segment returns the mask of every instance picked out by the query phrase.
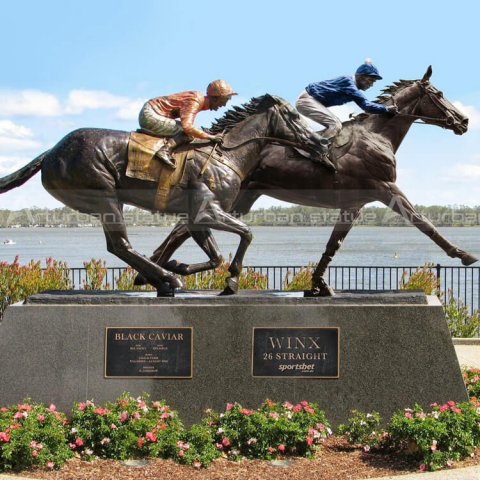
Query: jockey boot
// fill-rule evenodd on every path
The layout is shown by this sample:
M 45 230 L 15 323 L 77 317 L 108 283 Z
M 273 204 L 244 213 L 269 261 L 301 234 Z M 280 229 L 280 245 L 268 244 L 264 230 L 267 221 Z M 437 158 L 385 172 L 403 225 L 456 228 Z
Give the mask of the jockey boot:
M 330 139 L 324 137 L 321 141 L 321 151 L 319 157 L 312 157 L 312 162 L 318 163 L 322 165 L 331 171 L 336 172 L 337 170 L 335 166 L 332 162 L 329 157 L 329 147 L 331 143 Z
M 166 143 L 155 153 L 155 157 L 164 163 L 171 168 L 175 170 L 176 166 L 172 159 L 172 153 L 175 148 L 192 140 L 190 137 L 181 132 L 176 135 L 167 139 Z

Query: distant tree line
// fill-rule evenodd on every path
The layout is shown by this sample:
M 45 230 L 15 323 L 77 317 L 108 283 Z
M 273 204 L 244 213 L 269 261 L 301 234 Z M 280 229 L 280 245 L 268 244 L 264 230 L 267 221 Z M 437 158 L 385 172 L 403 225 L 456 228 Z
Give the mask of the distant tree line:
M 101 225 L 99 218 L 77 212 L 67 207 L 52 209 L 33 207 L 16 211 L 5 209 L 0 209 L 0 227 L 63 227 L 67 228 L 76 227 L 93 227 Z M 254 210 L 248 214 L 240 217 L 248 224 L 252 226 L 333 226 L 339 218 L 339 210 L 301 206 L 263 208 Z M 480 206 L 471 207 L 465 206 L 426 206 L 416 205 L 416 209 L 436 226 L 440 227 L 453 226 L 459 227 L 480 225 Z M 173 226 L 179 219 L 187 219 L 186 215 L 169 215 L 161 213 L 153 213 L 140 209 L 127 207 L 124 213 L 127 226 Z M 410 224 L 402 217 L 386 207 L 368 206 L 362 209 L 360 217 L 356 221 L 356 225 L 375 226 L 409 226 Z

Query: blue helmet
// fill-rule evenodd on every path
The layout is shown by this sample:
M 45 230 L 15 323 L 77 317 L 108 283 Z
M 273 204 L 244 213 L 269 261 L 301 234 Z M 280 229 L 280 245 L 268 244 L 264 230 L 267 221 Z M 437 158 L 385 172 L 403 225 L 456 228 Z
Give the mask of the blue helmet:
M 372 64 L 370 59 L 367 59 L 364 64 L 363 64 L 359 67 L 358 68 L 355 73 L 357 75 L 364 75 L 373 77 L 378 80 L 382 78 L 379 73 L 377 68 Z

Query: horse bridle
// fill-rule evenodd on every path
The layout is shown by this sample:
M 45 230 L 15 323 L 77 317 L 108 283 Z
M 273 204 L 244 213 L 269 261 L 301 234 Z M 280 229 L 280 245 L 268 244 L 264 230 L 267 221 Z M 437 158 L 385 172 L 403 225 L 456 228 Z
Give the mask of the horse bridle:
M 435 93 L 429 91 L 427 87 L 420 82 L 419 85 L 424 95 L 420 95 L 412 110 L 412 114 L 400 113 L 396 114 L 400 116 L 414 118 L 420 120 L 429 120 L 445 124 L 445 126 L 439 125 L 443 128 L 453 125 L 454 121 L 454 117 L 450 114 L 446 113 L 447 118 L 430 117 L 413 113 L 417 108 L 425 95 L 427 95 L 434 105 L 438 107 L 440 111 L 443 107 L 440 103 Z M 393 105 L 396 105 L 394 96 L 392 95 L 390 98 Z M 414 121 L 413 123 L 422 124 L 426 125 L 428 123 L 418 122 Z

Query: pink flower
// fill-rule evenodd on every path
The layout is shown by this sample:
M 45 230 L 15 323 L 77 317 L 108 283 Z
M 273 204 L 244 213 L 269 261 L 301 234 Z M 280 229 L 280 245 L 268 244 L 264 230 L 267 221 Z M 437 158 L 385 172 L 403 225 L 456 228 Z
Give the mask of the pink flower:
M 307 446 L 311 446 L 313 443 L 313 438 L 311 437 L 306 437 L 306 440 Z
M 200 469 L 201 467 L 201 463 L 198 461 L 194 461 L 196 462 L 192 462 L 194 463 L 192 464 L 195 469 Z
M 286 449 L 285 445 L 281 444 L 278 447 L 278 451 L 283 454 L 284 453 Z
M 157 440 L 157 438 L 154 432 L 147 432 L 145 436 L 146 440 L 150 442 L 155 443 Z
M 10 440 L 10 435 L 6 432 L 0 432 L 0 441 L 3 442 L 8 443 Z
M 240 413 L 246 416 L 249 416 L 253 414 L 255 412 L 252 410 L 246 409 L 242 409 L 241 408 Z
M 299 403 L 304 407 L 305 407 L 309 405 L 309 403 L 305 400 L 303 400 Z
M 437 449 L 437 441 L 435 440 L 434 439 L 430 448 L 432 451 L 436 451 Z
M 143 447 L 144 441 L 142 437 L 139 437 L 137 441 L 138 448 L 141 449 Z
M 315 413 L 313 408 L 312 408 L 308 406 L 304 406 L 304 411 L 305 411 L 310 414 L 314 414 Z
M 8 408 L 4 407 L 2 407 L 1 409 L 0 407 L 0 412 L 4 413 L 8 412 Z
M 457 408 L 459 407 L 453 407 L 452 405 L 451 410 L 451 411 L 457 414 L 461 414 L 462 413 L 461 409 Z
M 454 406 L 457 404 L 453 401 L 451 400 L 447 402 L 447 405 L 450 406 Z
M 406 417 L 404 418 L 412 419 L 413 417 L 412 413 L 409 411 L 405 411 L 404 416 Z
M 121 423 L 125 423 L 128 419 L 129 415 L 127 411 L 123 411 L 120 417 L 120 419 Z
M 420 464 L 419 469 L 419 471 L 423 471 L 422 472 L 426 470 L 426 465 L 424 464 Z
M 223 446 L 222 444 L 217 442 L 218 443 L 215 443 L 216 448 L 219 450 L 223 450 Z
M 23 419 L 28 417 L 28 413 L 26 411 L 20 412 L 22 411 L 15 412 L 14 419 Z
M 41 423 L 43 423 L 45 419 L 45 416 L 43 415 L 38 415 L 37 417 L 37 421 Z
M 46 463 L 48 464 L 46 465 L 49 470 L 53 470 L 55 466 L 54 462 L 50 461 Z
M 161 407 L 161 403 L 158 401 L 156 401 L 152 403 L 152 407 L 157 410 L 159 410 Z
M 226 437 L 222 439 L 222 445 L 225 447 L 229 447 L 231 444 L 230 440 Z
M 274 448 L 270 447 L 268 447 L 267 450 L 269 454 L 274 454 L 276 451 Z
M 293 406 L 291 403 L 287 402 L 286 401 L 283 405 L 286 409 L 290 410 L 294 407 Z
M 161 418 L 162 420 L 166 420 L 166 419 L 170 418 L 171 414 L 166 412 L 164 413 L 162 413 Z
M 87 406 L 86 403 L 82 402 L 80 404 L 79 402 L 78 409 L 79 411 L 83 411 L 85 410 Z
M 183 450 L 181 450 L 178 452 L 178 456 L 181 458 L 183 458 L 185 454 Z
M 51 412 L 52 412 L 56 411 L 56 407 L 53 403 L 51 404 L 50 405 L 47 410 Z
M 320 423 L 319 422 L 316 426 L 317 430 L 319 430 L 321 433 L 325 428 L 324 424 Z
M 294 413 L 297 413 L 302 410 L 302 406 L 299 404 L 298 404 L 294 406 L 292 410 L 293 410 Z
M 75 442 L 75 445 L 78 447 L 82 447 L 84 444 L 83 440 L 81 438 L 77 438 Z
M 37 450 L 33 450 L 31 453 L 31 454 L 33 458 L 37 458 L 38 456 L 38 452 Z
M 140 419 L 141 417 L 139 412 L 137 411 L 135 411 L 133 415 L 133 418 L 136 420 Z
M 363 451 L 367 453 L 370 451 L 370 447 L 369 445 L 365 445 L 363 448 Z
M 29 412 L 32 409 L 30 405 L 26 404 L 18 404 L 18 410 L 21 411 Z
M 235 405 L 231 403 L 227 403 L 226 407 L 226 411 L 230 411 L 234 406 Z
M 117 428 L 116 424 L 112 423 L 110 427 L 112 430 L 118 429 Z

